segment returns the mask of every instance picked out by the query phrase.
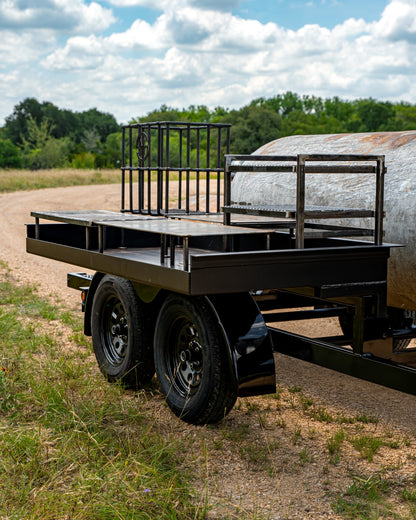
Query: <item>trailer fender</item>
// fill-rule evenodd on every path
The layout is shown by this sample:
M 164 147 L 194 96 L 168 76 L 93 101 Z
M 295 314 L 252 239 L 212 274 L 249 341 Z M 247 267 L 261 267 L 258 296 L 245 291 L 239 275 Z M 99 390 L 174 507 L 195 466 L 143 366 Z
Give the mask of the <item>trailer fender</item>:
M 84 333 L 87 337 L 92 335 L 91 324 L 91 320 L 92 306 L 95 294 L 98 286 L 100 282 L 105 275 L 106 274 L 97 271 L 94 275 L 87 293 L 86 298 L 84 309 Z
M 240 396 L 245 396 L 275 393 L 276 389 L 275 374 L 275 368 L 271 338 L 258 306 L 249 293 L 240 293 L 236 294 L 210 295 L 206 297 L 220 324 L 229 350 L 230 362 L 237 377 Z

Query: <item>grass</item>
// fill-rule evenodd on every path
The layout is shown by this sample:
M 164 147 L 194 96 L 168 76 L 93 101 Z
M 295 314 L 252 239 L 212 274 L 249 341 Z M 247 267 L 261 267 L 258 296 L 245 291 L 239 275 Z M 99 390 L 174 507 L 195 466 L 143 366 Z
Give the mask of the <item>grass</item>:
M 340 429 L 332 436 L 328 439 L 326 444 L 330 457 L 330 462 L 335 465 L 339 462 L 341 450 L 341 447 L 345 439 L 345 434 L 343 429 Z
M 0 193 L 11 192 L 25 190 L 32 190 L 55 187 L 61 187 L 81 185 L 89 185 L 119 183 L 121 179 L 120 169 L 102 170 L 95 170 L 73 169 L 59 169 L 37 170 L 33 171 L 29 170 L 12 169 L 0 170 Z
M 344 492 L 340 494 L 332 505 L 333 509 L 343 518 L 348 519 L 367 520 L 390 519 L 403 520 L 413 520 L 416 516 L 416 490 L 414 486 L 414 482 L 409 482 L 408 479 L 396 478 L 387 478 L 382 471 L 366 475 L 356 475 L 352 478 L 352 482 Z M 398 503 L 401 507 L 397 508 Z
M 365 520 L 386 518 L 390 511 L 388 505 L 382 502 L 383 497 L 387 494 L 390 488 L 390 483 L 378 473 L 367 476 L 355 476 L 352 483 L 344 493 L 337 500 L 333 505 L 334 510 L 345 518 Z
M 198 498 L 190 483 L 192 462 L 182 455 L 192 441 L 174 434 L 173 430 L 161 432 L 152 413 L 146 410 L 148 394 L 127 392 L 117 385 L 108 385 L 98 372 L 91 352 L 73 342 L 67 342 L 65 348 L 49 330 L 49 320 L 68 319 L 63 313 L 38 297 L 34 288 L 18 287 L 8 280 L 0 282 L 0 454 L 0 518 L 27 519 L 154 519 L 197 519 L 205 517 L 207 509 L 204 499 Z M 74 333 L 81 327 L 80 319 L 73 318 Z
M 350 441 L 353 446 L 360 454 L 362 458 L 366 459 L 370 462 L 373 462 L 374 456 L 381 446 L 385 445 L 385 441 L 381 438 L 370 435 L 362 435 L 351 439 Z
M 35 171 L 18 169 L 0 169 L 0 193 L 12 192 L 26 190 L 33 190 L 47 188 L 88 185 L 93 185 L 119 183 L 121 182 L 121 173 L 119 169 L 104 169 L 100 170 L 63 168 L 65 169 L 58 169 L 36 170 Z M 175 181 L 179 179 L 179 174 L 176 172 L 170 172 L 169 179 Z M 196 179 L 196 174 L 192 172 L 189 177 L 191 181 Z M 206 177 L 205 173 L 200 173 L 199 177 L 202 182 Z M 155 181 L 157 177 L 156 173 L 152 172 L 151 180 Z M 185 179 L 185 173 L 182 178 Z M 211 179 L 214 180 L 214 174 Z
M 326 409 L 303 394 L 301 387 L 281 388 L 267 406 L 259 399 L 238 400 L 236 408 L 241 421 L 233 420 L 205 428 L 194 428 L 183 425 L 164 410 L 161 398 L 153 387 L 139 393 L 127 392 L 119 386 L 107 384 L 98 371 L 89 340 L 82 335 L 82 317 L 58 308 L 39 298 L 35 288 L 16 286 L 6 264 L 0 263 L 0 327 L 0 520 L 41 519 L 146 519 L 150 518 L 195 520 L 207 518 L 210 506 L 221 507 L 222 516 L 212 516 L 222 520 L 268 518 L 263 509 L 233 513 L 240 498 L 216 499 L 210 494 L 215 486 L 209 479 L 214 477 L 221 488 L 223 474 L 219 467 L 231 460 L 260 478 L 272 477 L 278 495 L 287 475 L 297 474 L 300 483 L 308 469 L 316 473 L 316 478 L 328 480 L 352 467 L 351 458 L 363 474 L 353 475 L 351 485 L 339 491 L 336 478 L 326 485 L 334 510 L 340 517 L 367 520 L 386 518 L 409 520 L 416 517 L 416 474 L 403 469 L 384 474 L 379 468 L 383 461 L 378 451 L 405 449 L 411 447 L 414 438 L 400 440 L 379 427 L 377 418 L 356 414 L 347 417 L 331 408 Z M 293 420 L 293 404 L 306 423 Z M 158 406 L 162 407 L 162 413 L 154 413 Z M 275 404 L 280 406 L 279 414 L 274 409 Z M 405 465 L 404 455 L 399 459 Z

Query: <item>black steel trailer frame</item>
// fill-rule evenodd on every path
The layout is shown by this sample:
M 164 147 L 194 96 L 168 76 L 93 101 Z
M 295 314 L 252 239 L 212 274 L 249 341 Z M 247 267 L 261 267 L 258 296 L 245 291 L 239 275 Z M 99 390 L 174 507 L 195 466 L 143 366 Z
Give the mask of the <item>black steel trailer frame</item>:
M 387 266 L 392 244 L 383 244 L 383 182 L 386 171 L 383 156 L 352 155 L 245 156 L 229 154 L 229 125 L 158 122 L 130 125 L 123 128 L 121 212 L 94 210 L 85 212 L 32 211 L 35 223 L 27 226 L 27 252 L 80 266 L 97 274 L 71 273 L 67 285 L 81 290 L 84 297 L 85 333 L 94 335 L 109 345 L 108 363 L 115 359 L 120 366 L 125 362 L 119 351 L 128 344 L 134 331 L 123 324 L 129 317 L 120 289 L 110 289 L 111 284 L 129 292 L 130 288 L 115 280 L 128 280 L 155 339 L 152 346 L 141 349 L 142 362 L 151 376 L 154 348 L 157 377 L 162 380 L 166 371 L 170 374 L 163 389 L 173 411 L 191 423 L 217 421 L 232 405 L 237 395 L 272 393 L 275 389 L 273 350 L 416 395 L 416 348 L 395 348 L 398 342 L 416 337 L 416 330 L 400 311 L 387 307 Z M 374 208 L 332 208 L 310 207 L 305 204 L 308 174 L 374 175 Z M 296 183 L 296 198 L 291 205 L 279 205 L 275 200 L 266 206 L 235 204 L 231 196 L 232 177 L 239 171 L 289 173 Z M 344 331 L 336 336 L 313 338 L 284 330 L 283 322 L 330 317 L 339 317 Z M 216 404 L 201 404 L 200 394 L 213 359 L 220 364 L 221 393 L 227 398 L 216 397 Z M 172 321 L 171 335 L 178 321 L 186 323 L 178 334 L 187 335 L 187 347 L 172 345 L 160 335 L 166 321 Z M 95 316 L 104 292 L 115 306 L 107 324 Z M 110 380 L 126 377 L 123 371 L 110 372 L 111 367 L 99 365 Z M 203 336 L 222 345 L 213 353 L 203 343 Z M 373 223 L 370 228 L 355 224 L 362 217 Z M 352 219 L 353 225 L 338 225 L 335 219 Z M 177 391 L 177 400 L 169 401 L 172 384 Z M 203 319 L 210 323 L 208 332 L 204 331 Z M 178 316 L 171 316 L 171 308 L 178 309 Z

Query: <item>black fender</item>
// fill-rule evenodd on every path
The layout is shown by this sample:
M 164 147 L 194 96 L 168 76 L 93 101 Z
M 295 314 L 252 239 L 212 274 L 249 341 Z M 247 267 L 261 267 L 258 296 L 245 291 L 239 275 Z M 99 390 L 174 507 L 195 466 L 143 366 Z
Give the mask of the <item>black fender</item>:
M 93 277 L 86 296 L 86 300 L 84 310 L 84 334 L 87 336 L 91 336 L 92 333 L 91 328 L 91 320 L 92 306 L 95 294 L 98 286 L 100 282 L 105 275 L 105 274 L 100 272 L 96 272 Z
M 240 396 L 268 394 L 276 392 L 275 368 L 272 341 L 266 325 L 257 304 L 249 293 L 238 293 L 236 294 L 210 295 L 206 297 L 221 326 L 228 349 L 231 367 L 237 379 Z

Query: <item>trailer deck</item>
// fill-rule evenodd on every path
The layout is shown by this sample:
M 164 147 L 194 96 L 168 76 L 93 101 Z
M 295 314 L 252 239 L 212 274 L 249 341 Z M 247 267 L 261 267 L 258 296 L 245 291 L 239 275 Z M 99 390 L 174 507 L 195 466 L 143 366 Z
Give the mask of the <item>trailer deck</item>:
M 367 242 L 326 238 L 307 240 L 306 248 L 296 249 L 290 233 L 274 229 L 232 225 L 195 220 L 96 211 L 86 212 L 31 212 L 36 222 L 28 227 L 27 252 L 79 265 L 87 269 L 106 272 L 157 287 L 188 294 L 209 294 L 271 289 L 311 285 L 316 287 L 343 284 L 386 284 L 387 262 L 391 245 L 386 244 L 378 246 Z M 56 224 L 39 223 L 49 219 Z

